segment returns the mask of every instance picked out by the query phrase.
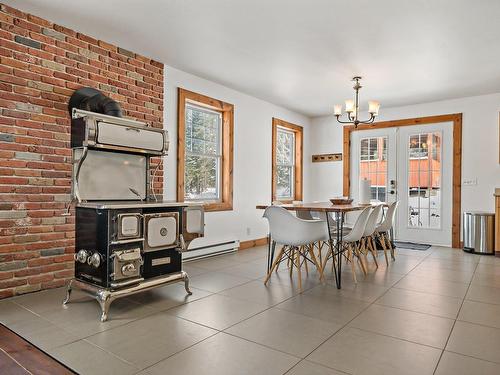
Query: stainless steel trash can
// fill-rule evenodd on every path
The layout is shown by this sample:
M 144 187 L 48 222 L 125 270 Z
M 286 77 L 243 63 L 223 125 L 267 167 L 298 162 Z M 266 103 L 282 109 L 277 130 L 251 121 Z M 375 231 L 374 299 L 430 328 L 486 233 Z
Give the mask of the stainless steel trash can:
M 494 226 L 495 220 L 495 214 L 493 213 L 476 211 L 463 212 L 463 240 L 464 246 L 463 250 L 468 252 L 482 254 L 495 254 L 494 243 L 495 230 Z

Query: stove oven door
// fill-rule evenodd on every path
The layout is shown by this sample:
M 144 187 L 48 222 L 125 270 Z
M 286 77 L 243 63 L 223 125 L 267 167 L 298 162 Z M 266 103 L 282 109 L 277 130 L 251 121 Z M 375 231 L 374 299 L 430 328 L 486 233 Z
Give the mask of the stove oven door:
M 142 234 L 142 215 L 139 213 L 122 213 L 116 215 L 115 220 L 116 226 L 115 230 L 116 240 L 126 240 L 137 239 L 141 238 Z
M 161 249 L 176 248 L 179 244 L 179 214 L 176 212 L 169 212 L 165 213 L 144 214 L 144 230 L 145 236 L 144 251 L 153 251 Z

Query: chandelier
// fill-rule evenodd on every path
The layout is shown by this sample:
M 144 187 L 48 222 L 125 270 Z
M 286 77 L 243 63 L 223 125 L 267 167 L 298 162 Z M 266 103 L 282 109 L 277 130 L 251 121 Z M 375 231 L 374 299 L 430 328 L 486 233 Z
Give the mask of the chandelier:
M 356 76 L 351 79 L 355 82 L 353 88 L 355 91 L 355 100 L 345 100 L 345 111 L 347 114 L 347 120 L 341 120 L 342 112 L 342 105 L 334 105 L 334 114 L 338 122 L 342 124 L 352 124 L 356 127 L 360 124 L 369 124 L 374 122 L 375 118 L 378 114 L 380 106 L 380 103 L 375 101 L 369 101 L 369 110 L 370 118 L 366 120 L 361 120 L 358 118 L 359 106 L 359 91 L 362 87 L 359 81 L 363 78 L 360 76 Z

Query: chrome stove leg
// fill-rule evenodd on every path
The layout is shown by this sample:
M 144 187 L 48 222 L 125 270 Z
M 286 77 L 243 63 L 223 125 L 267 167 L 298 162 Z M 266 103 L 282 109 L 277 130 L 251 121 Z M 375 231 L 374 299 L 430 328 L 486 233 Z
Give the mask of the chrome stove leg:
M 188 295 L 192 295 L 192 293 L 189 287 L 189 278 L 188 274 L 184 271 L 180 271 L 182 272 L 182 277 L 184 281 L 185 285 L 185 289 Z
M 62 303 L 64 305 L 65 305 L 70 302 L 69 301 L 71 296 L 72 288 L 74 280 L 75 279 L 71 279 L 68 284 L 67 288 L 66 295 Z
M 107 321 L 109 308 L 113 300 L 109 291 L 103 290 L 99 290 L 96 295 L 96 298 L 100 305 L 102 313 L 100 318 L 101 322 L 103 322 Z

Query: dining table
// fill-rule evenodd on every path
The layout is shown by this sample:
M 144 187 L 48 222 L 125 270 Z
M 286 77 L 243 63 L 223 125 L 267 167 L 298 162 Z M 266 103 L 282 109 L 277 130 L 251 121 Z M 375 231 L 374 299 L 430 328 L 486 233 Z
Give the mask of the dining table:
M 344 229 L 345 219 L 346 213 L 363 210 L 367 207 L 375 207 L 378 205 L 388 206 L 387 202 L 373 201 L 367 204 L 352 202 L 348 204 L 335 204 L 329 202 L 313 202 L 309 203 L 305 202 L 285 204 L 276 204 L 273 206 L 278 206 L 290 211 L 303 211 L 316 212 L 324 215 L 329 237 L 329 245 L 331 249 L 334 249 L 332 253 L 336 259 L 333 259 L 333 265 L 337 289 L 341 289 L 342 255 L 342 240 Z M 271 254 L 271 235 L 269 235 L 268 248 L 268 272 L 272 261 L 273 254 Z M 335 231 L 333 232 L 335 236 L 335 243 L 332 234 L 332 224 L 328 217 L 329 214 L 333 215 L 335 226 Z M 257 205 L 255 209 L 266 209 L 270 205 Z

